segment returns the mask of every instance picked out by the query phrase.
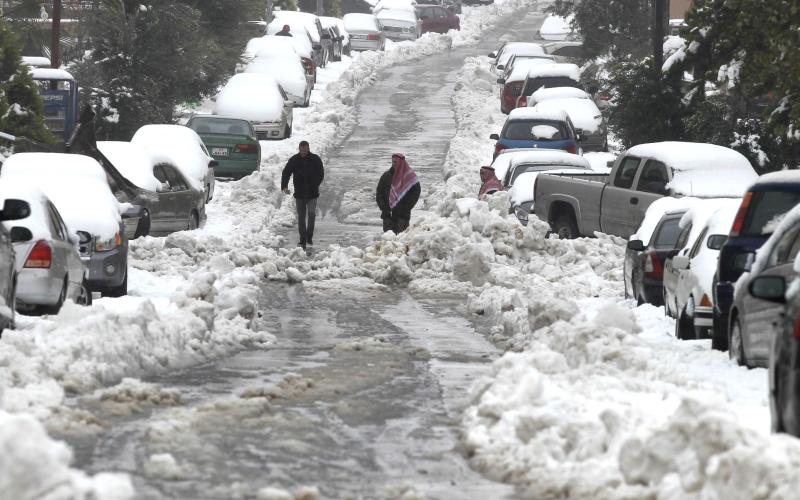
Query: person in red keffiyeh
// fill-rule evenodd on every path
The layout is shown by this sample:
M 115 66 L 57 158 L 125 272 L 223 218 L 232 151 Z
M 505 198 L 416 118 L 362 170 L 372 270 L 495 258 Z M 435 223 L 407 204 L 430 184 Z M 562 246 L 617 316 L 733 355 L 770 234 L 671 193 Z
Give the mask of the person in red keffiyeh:
M 403 154 L 395 153 L 392 157 L 392 165 L 380 178 L 376 192 L 376 202 L 381 211 L 384 231 L 392 231 L 399 233 L 407 229 L 410 223 L 410 215 L 420 196 L 421 188 L 417 175 L 407 162 Z
M 496 176 L 494 168 L 490 166 L 482 166 L 480 169 L 480 178 L 482 183 L 480 187 L 478 197 L 480 198 L 485 194 L 490 194 L 498 191 L 502 191 L 503 187 L 501 181 Z

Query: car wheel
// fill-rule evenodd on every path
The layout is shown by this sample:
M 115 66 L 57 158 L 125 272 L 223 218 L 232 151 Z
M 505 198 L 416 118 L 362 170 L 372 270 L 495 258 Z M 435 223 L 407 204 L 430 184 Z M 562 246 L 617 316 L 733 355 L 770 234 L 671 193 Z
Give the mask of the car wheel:
M 780 378 L 779 373 L 775 373 L 775 382 L 774 393 L 769 394 L 769 401 L 771 420 L 771 429 L 773 433 L 785 433 L 786 429 L 782 420 L 781 411 L 782 406 L 781 402 L 780 387 L 779 382 Z M 777 370 L 777 367 L 773 369 Z
M 552 232 L 558 235 L 559 239 L 574 239 L 579 236 L 578 229 L 573 217 L 569 214 L 561 214 L 554 219 L 553 224 L 553 230 Z
M 197 212 L 193 210 L 190 215 L 187 226 L 187 230 L 193 230 L 198 228 L 199 226 L 199 217 Z
M 712 340 L 712 349 L 724 352 L 728 350 L 728 337 L 721 320 L 717 314 L 713 314 L 712 319 L 712 330 L 711 334 Z
M 151 223 L 149 211 L 145 209 L 137 227 L 136 234 L 135 232 L 134 238 L 137 238 L 149 235 L 150 227 Z
M 88 286 L 88 282 L 84 279 L 81 284 L 80 292 L 76 300 L 76 304 L 84 306 L 90 306 L 92 303 L 92 294 Z
M 210 202 L 211 198 L 211 193 L 210 184 L 206 184 L 204 188 L 205 199 L 205 203 L 206 203 Z
M 126 272 L 125 276 L 121 284 L 115 287 L 111 287 L 105 290 L 103 295 L 109 297 L 119 297 L 127 295 L 127 279 L 128 277 Z
M 747 364 L 744 352 L 742 331 L 740 322 L 737 317 L 736 319 L 734 319 L 730 329 L 729 348 L 729 355 L 730 359 L 735 359 L 739 366 L 746 366 Z

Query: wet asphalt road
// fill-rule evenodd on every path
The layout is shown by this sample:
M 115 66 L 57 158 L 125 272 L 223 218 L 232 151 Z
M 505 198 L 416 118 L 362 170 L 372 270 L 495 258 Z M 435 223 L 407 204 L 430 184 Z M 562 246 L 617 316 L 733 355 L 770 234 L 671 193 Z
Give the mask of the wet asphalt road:
M 140 401 L 132 408 L 86 398 L 74 402 L 76 409 L 86 410 L 104 425 L 101 432 L 64 435 L 76 451 L 75 465 L 87 471 L 116 470 L 132 473 L 139 498 L 254 498 L 259 488 L 276 487 L 292 490 L 302 486 L 317 486 L 323 498 L 399 498 L 411 492 L 440 499 L 513 499 L 513 488 L 487 480 L 471 470 L 458 450 L 458 423 L 472 384 L 501 353 L 479 333 L 481 326 L 466 321 L 460 297 L 412 297 L 402 289 L 326 287 L 324 283 L 301 285 L 264 283 L 260 303 L 267 328 L 278 337 L 275 347 L 249 350 L 222 360 L 146 381 L 159 387 L 158 404 Z M 316 245 L 321 248 L 330 244 L 365 246 L 381 231 L 373 192 L 379 176 L 389 165 L 391 152 L 403 151 L 426 185 L 441 181 L 441 166 L 455 128 L 449 99 L 464 57 L 487 53 L 497 45 L 498 34 L 532 40 L 543 15 L 508 17 L 506 26 L 476 45 L 389 68 L 358 100 L 358 125 L 349 138 L 326 159 L 326 180 L 318 206 Z M 171 453 L 177 468 L 154 465 L 152 455 Z M 286 228 L 287 240 L 293 245 L 298 240 L 293 228 Z

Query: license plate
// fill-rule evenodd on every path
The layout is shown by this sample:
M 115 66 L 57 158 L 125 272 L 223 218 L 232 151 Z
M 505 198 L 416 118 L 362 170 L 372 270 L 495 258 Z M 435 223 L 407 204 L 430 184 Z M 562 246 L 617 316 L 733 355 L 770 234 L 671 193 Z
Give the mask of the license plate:
M 221 147 L 211 148 L 211 153 L 212 155 L 221 156 L 228 156 L 229 152 L 228 148 Z
M 354 34 L 349 36 L 351 37 L 349 38 L 354 39 L 366 39 L 367 37 L 367 35 L 356 35 Z

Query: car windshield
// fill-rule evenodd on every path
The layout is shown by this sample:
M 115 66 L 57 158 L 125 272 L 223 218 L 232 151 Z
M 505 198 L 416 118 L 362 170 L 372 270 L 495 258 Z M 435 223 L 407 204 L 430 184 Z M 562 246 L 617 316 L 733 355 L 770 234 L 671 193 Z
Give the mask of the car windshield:
M 526 84 L 523 90 L 524 95 L 530 95 L 535 91 L 541 88 L 570 87 L 579 88 L 579 83 L 567 77 L 559 76 L 553 76 L 551 77 L 545 77 L 531 78 L 526 81 Z
M 656 249 L 673 249 L 677 243 L 678 237 L 681 231 L 679 224 L 681 217 L 675 217 L 666 220 L 662 223 L 656 235 L 652 244 L 652 247 Z
M 189 127 L 194 130 L 199 134 L 231 134 L 255 136 L 250 123 L 244 120 L 220 118 L 195 118 L 189 122 Z
M 800 192 L 782 191 L 755 191 L 753 195 L 740 235 L 745 236 L 768 236 L 774 231 L 783 215 L 800 202 Z
M 559 166 L 542 164 L 523 164 L 515 167 L 513 171 L 510 179 L 507 185 L 512 185 L 516 179 L 520 175 L 527 172 L 539 172 L 559 168 Z
M 508 122 L 503 133 L 503 137 L 512 140 L 534 140 L 534 132 L 536 136 L 536 140 L 562 140 L 568 137 L 565 124 L 561 122 L 545 120 L 515 120 Z

